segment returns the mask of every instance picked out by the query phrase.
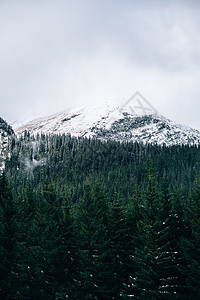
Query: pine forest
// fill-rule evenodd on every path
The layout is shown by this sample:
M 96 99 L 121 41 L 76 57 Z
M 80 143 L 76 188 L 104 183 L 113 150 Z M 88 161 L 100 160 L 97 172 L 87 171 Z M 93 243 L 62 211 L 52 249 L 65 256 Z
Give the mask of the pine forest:
M 196 146 L 161 146 L 131 142 L 101 141 L 96 139 L 76 138 L 69 135 L 42 135 L 32 136 L 27 132 L 19 138 L 13 136 L 9 139 L 8 152 L 4 170 L 0 177 L 0 299 L 23 299 L 82 300 L 137 299 L 146 300 L 183 299 L 200 300 L 200 149 Z

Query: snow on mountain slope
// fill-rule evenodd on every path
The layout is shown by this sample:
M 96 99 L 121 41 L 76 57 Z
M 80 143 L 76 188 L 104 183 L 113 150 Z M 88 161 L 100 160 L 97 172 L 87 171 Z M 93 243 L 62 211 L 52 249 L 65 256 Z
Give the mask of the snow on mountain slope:
M 0 119 L 0 173 L 4 168 L 5 164 L 5 160 L 8 155 L 8 142 L 9 136 L 10 136 L 15 133 L 14 132 L 10 125 L 8 125 L 6 121 L 1 118 Z
M 73 109 L 52 115 L 44 118 L 40 118 L 24 124 L 18 127 L 16 125 L 14 128 L 17 133 L 21 133 L 27 130 L 35 134 L 43 132 L 44 133 L 48 133 L 52 134 L 56 133 L 61 134 L 65 133 L 66 134 L 70 134 L 73 136 L 92 136 L 94 135 L 90 129 L 101 120 L 103 120 L 104 116 L 107 121 L 112 115 L 120 119 L 120 112 L 116 108 L 107 104 L 100 107 L 86 106 L 80 109 Z M 107 122 L 102 122 L 102 125 L 106 123 Z
M 181 125 L 167 119 L 160 115 L 151 113 L 142 115 L 136 115 L 125 108 L 122 110 L 120 106 L 116 107 L 112 105 L 107 104 L 99 107 L 86 106 L 80 109 L 74 109 L 60 113 L 47 117 L 34 120 L 14 129 L 20 134 L 26 131 L 35 134 L 39 133 L 52 134 L 70 134 L 77 137 L 91 137 L 98 138 L 102 140 L 106 140 L 110 139 L 118 141 L 135 141 L 156 144 L 165 144 L 168 146 L 179 144 L 198 145 L 200 142 L 200 132 L 187 126 Z

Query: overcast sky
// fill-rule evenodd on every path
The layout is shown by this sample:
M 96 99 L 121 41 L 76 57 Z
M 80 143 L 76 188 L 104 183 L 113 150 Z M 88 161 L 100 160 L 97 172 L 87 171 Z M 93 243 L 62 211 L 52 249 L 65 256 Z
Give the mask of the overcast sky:
M 109 101 L 124 102 L 138 91 L 163 115 L 180 123 L 184 123 L 200 130 L 200 1 L 184 0 L 180 1 L 132 0 L 36 0 L 0 0 L 0 116 L 4 118 L 10 123 L 16 120 L 29 118 L 61 111 L 73 106 L 91 102 L 97 104 Z

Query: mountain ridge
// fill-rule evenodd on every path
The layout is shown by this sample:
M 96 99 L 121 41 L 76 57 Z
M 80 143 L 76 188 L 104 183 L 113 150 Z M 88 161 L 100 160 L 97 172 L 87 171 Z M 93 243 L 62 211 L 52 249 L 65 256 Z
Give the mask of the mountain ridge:
M 16 133 L 19 134 L 28 131 L 33 134 L 43 133 L 46 134 L 69 134 L 73 136 L 80 137 L 97 138 L 103 140 L 129 141 L 134 141 L 155 144 L 166 144 L 167 146 L 178 145 L 200 145 L 200 132 L 185 125 L 178 124 L 156 113 L 142 114 L 134 114 L 126 107 L 121 108 L 121 106 L 112 106 L 107 103 L 105 106 L 85 106 L 81 108 L 77 108 L 66 111 L 45 117 L 33 120 L 15 128 Z

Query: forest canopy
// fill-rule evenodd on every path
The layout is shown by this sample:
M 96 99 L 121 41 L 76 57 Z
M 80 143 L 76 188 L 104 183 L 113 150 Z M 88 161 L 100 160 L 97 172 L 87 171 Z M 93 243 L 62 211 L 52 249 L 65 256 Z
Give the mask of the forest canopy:
M 9 150 L 11 154 L 7 159 L 4 173 L 0 176 L 0 229 L 1 233 L 0 248 L 0 299 L 171 299 L 200 299 L 200 221 L 200 183 L 199 179 L 200 163 L 200 149 L 195 146 L 174 146 L 170 147 L 128 142 L 122 143 L 111 141 L 103 142 L 93 139 L 75 138 L 63 135 L 39 135 L 35 137 L 26 133 L 18 139 L 12 137 L 9 142 Z

